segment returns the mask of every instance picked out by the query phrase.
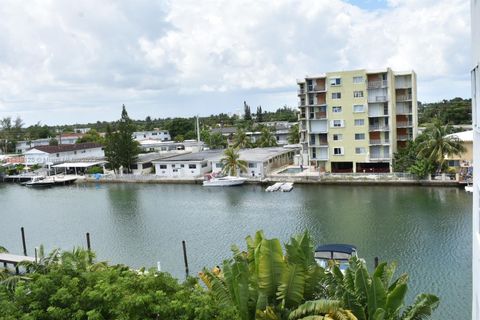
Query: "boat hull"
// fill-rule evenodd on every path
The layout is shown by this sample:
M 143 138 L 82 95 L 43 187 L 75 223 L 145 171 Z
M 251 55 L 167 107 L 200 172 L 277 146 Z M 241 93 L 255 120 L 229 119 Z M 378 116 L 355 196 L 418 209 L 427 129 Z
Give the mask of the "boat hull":
M 244 184 L 246 180 L 245 178 L 235 177 L 224 177 L 222 178 L 213 178 L 209 180 L 207 180 L 203 182 L 203 186 L 210 187 L 223 187 L 236 186 Z

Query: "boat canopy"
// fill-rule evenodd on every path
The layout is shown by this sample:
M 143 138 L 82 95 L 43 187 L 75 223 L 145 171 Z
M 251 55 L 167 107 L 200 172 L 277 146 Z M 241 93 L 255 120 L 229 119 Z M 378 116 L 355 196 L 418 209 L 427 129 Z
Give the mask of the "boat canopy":
M 356 254 L 356 248 L 354 245 L 344 244 L 328 244 L 326 245 L 321 245 L 316 248 L 315 253 L 315 258 L 320 259 L 328 259 L 343 260 L 347 260 Z

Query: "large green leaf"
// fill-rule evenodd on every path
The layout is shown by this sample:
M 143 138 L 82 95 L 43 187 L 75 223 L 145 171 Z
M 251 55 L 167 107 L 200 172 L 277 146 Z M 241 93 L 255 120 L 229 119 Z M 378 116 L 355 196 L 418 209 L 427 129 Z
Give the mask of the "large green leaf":
M 283 256 L 283 252 L 279 239 L 270 239 L 272 240 L 263 239 L 260 245 L 255 252 L 255 258 L 257 266 L 258 286 L 260 291 L 261 291 L 270 299 L 274 300 L 278 287 L 281 283 L 282 274 L 285 270 L 286 265 Z
M 431 315 L 434 310 L 438 307 L 439 303 L 439 299 L 437 296 L 429 294 L 422 294 L 417 296 L 413 305 L 408 308 L 403 314 L 401 319 L 406 320 L 421 320 L 425 319 Z
M 385 318 L 385 310 L 381 308 L 378 308 L 375 312 L 371 318 L 373 320 L 384 320 Z
M 386 293 L 381 278 L 377 276 L 373 276 L 370 286 L 368 288 L 367 296 L 368 308 L 368 312 L 369 316 L 373 316 L 379 308 L 384 309 L 386 302 Z
M 277 294 L 277 298 L 282 301 L 282 306 L 289 308 L 293 306 L 297 306 L 304 298 L 304 288 L 306 280 L 306 272 L 303 266 L 299 264 L 295 265 L 287 265 L 286 269 L 283 273 L 280 286 L 279 286 Z
M 231 270 L 233 278 L 234 283 L 233 288 L 233 299 L 237 308 L 239 312 L 240 317 L 245 320 L 250 319 L 249 300 L 249 274 L 247 262 L 243 262 L 235 262 L 232 266 Z
M 385 309 L 387 313 L 388 316 L 390 317 L 398 315 L 399 311 L 402 307 L 404 303 L 404 299 L 407 291 L 407 287 L 406 283 L 400 283 L 392 290 L 388 293 L 386 301 L 386 305 Z
M 363 266 L 362 266 L 356 271 L 355 278 L 355 287 L 359 300 L 360 303 L 364 305 L 366 304 L 367 296 L 368 289 L 370 285 L 370 278 L 367 269 Z

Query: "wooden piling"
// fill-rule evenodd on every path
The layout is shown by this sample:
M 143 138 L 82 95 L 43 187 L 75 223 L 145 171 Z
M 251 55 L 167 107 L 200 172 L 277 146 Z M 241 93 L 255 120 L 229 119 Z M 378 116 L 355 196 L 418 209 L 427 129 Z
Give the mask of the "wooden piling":
M 182 240 L 183 253 L 184 259 L 185 268 L 186 276 L 187 278 L 189 275 L 189 270 L 187 256 L 186 248 L 186 244 L 185 240 Z
M 90 233 L 88 232 L 86 233 L 87 247 L 89 259 L 89 262 L 92 263 L 91 246 L 90 237 Z
M 379 259 L 380 258 L 376 257 L 374 259 L 374 267 L 377 268 L 379 263 Z
M 27 255 L 26 243 L 25 236 L 24 227 L 21 227 L 21 236 L 22 238 L 23 252 L 26 257 L 28 254 Z

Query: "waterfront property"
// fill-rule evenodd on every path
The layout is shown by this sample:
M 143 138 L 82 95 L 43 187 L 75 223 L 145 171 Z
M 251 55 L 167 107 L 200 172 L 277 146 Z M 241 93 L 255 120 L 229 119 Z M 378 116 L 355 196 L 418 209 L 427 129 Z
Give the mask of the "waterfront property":
M 218 158 L 223 152 L 223 150 L 209 150 L 193 153 L 189 153 L 166 158 L 152 161 L 155 168 L 155 175 L 163 177 L 176 178 L 192 178 L 201 177 L 212 170 L 212 159 Z
M 159 153 L 178 151 L 182 153 L 185 151 L 190 152 L 197 152 L 203 150 L 204 144 L 203 142 L 199 142 L 195 140 L 186 140 L 182 142 L 167 141 L 163 141 L 148 139 L 146 140 L 139 141 L 141 150 L 147 152 L 161 152 Z
M 458 139 L 461 143 L 465 150 L 466 151 L 459 155 L 446 156 L 445 158 L 449 166 L 456 169 L 467 168 L 473 165 L 473 130 L 468 130 L 470 131 L 459 132 L 447 135 L 446 137 L 452 137 Z
M 390 172 L 394 153 L 398 147 L 405 146 L 408 140 L 413 140 L 417 133 L 417 102 L 416 75 L 414 71 L 396 72 L 388 68 L 381 70 L 362 70 L 331 72 L 318 76 L 297 80 L 300 112 L 299 117 L 300 140 L 303 147 L 303 162 L 315 167 L 321 172 Z
M 472 311 L 472 319 L 480 319 L 480 96 L 480 42 L 478 41 L 480 38 L 480 1 L 471 1 L 472 41 L 472 67 L 471 71 L 472 91 L 472 104 L 473 112 L 472 112 L 474 136 L 474 173 L 473 196 L 473 232 L 472 236 L 473 248 L 473 255 L 472 259 L 473 265 L 473 288 Z
M 282 166 L 288 165 L 293 163 L 294 155 L 299 152 L 299 150 L 280 147 L 274 147 L 270 148 L 263 148 L 243 149 L 239 150 L 239 159 L 247 162 L 247 166 L 248 172 L 241 171 L 240 176 L 259 177 L 263 177 L 273 170 Z M 212 171 L 216 173 L 221 172 L 223 167 L 221 160 L 223 158 L 223 154 L 221 154 L 212 159 Z
M 173 151 L 169 152 L 160 152 L 162 153 L 156 152 L 152 153 L 140 154 L 137 157 L 135 161 L 130 167 L 132 174 L 137 175 L 144 175 L 154 173 L 155 170 L 153 162 L 157 160 L 169 158 L 177 155 L 186 153 L 185 151 Z
M 32 165 L 36 164 L 43 165 L 47 165 L 56 164 L 68 161 L 72 161 L 84 159 L 103 159 L 105 155 L 102 145 L 95 143 L 82 143 L 78 144 L 64 144 L 53 146 L 48 145 L 35 147 L 29 150 L 24 153 L 26 165 Z

